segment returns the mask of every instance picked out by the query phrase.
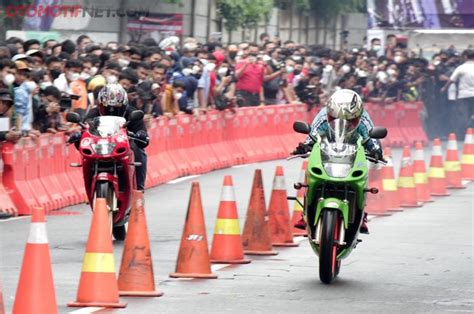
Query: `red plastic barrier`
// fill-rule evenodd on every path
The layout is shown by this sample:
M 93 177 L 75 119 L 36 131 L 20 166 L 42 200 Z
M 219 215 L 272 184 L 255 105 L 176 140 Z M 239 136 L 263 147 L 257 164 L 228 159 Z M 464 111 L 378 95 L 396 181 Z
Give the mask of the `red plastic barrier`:
M 150 144 L 147 149 L 148 161 L 146 187 L 151 187 L 171 180 L 177 177 L 206 172 L 235 165 L 286 157 L 299 141 L 304 141 L 304 135 L 296 134 L 292 129 L 293 120 L 311 121 L 315 113 L 306 111 L 306 105 L 276 105 L 265 107 L 238 108 L 235 113 L 228 110 L 222 112 L 211 110 L 197 118 L 187 115 L 180 115 L 172 119 L 161 117 L 153 121 L 149 127 Z M 28 138 L 22 139 L 17 145 L 5 144 L 2 150 L 2 156 L 5 164 L 3 174 L 5 193 L 0 184 L 0 199 L 4 208 L 8 198 L 18 210 L 19 215 L 29 214 L 33 206 L 42 206 L 48 211 L 83 202 L 87 199 L 83 178 L 82 167 L 70 167 L 70 163 L 81 164 L 81 158 L 74 145 L 65 145 L 65 137 L 63 133 L 43 135 L 35 141 Z
M 403 102 L 397 102 L 399 103 L 381 104 L 367 103 L 365 106 L 376 126 L 385 126 L 388 130 L 388 137 L 382 141 L 384 144 L 397 147 L 401 147 L 407 145 L 414 146 L 417 141 L 422 142 L 425 146 L 428 142 L 428 139 L 423 127 L 423 124 L 420 117 L 420 113 L 424 110 L 424 106 L 422 102 L 415 102 L 411 103 Z
M 53 150 L 51 134 L 42 134 L 36 141 L 36 154 L 36 165 L 38 168 L 38 177 L 44 190 L 52 203 L 52 209 L 57 209 L 69 205 L 64 197 L 64 192 L 62 187 L 57 179 L 56 173 L 54 173 L 54 164 L 56 161 L 54 157 Z M 58 159 L 62 156 L 56 156 Z
M 18 212 L 14 204 L 11 200 L 9 195 L 3 185 L 3 167 L 4 167 L 2 158 L 0 158 L 0 212 L 2 212 L 10 214 L 10 215 L 14 216 L 18 215 Z
M 404 137 L 406 145 L 415 146 L 416 142 L 420 142 L 424 145 L 427 145 L 429 141 L 425 132 L 423 126 L 420 115 L 424 108 L 424 104 L 421 102 L 415 102 L 411 103 L 405 102 L 401 102 L 397 104 L 397 106 L 400 113 L 399 127 Z
M 27 181 L 26 172 L 27 157 L 26 156 L 27 152 L 23 150 L 24 140 L 22 139 L 15 145 L 8 143 L 4 143 L 2 149 L 2 157 L 4 162 L 3 179 L 3 184 L 6 190 L 17 209 L 19 215 L 26 215 L 30 214 L 33 207 L 39 205 L 36 200 L 34 195 Z

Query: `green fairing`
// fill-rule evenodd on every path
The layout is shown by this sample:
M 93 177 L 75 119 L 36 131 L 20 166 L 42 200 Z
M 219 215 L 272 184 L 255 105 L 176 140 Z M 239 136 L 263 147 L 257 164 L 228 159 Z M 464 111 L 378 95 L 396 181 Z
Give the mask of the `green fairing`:
M 323 210 L 329 208 L 333 208 L 340 211 L 344 220 L 344 225 L 346 229 L 349 227 L 349 204 L 342 199 L 331 197 L 326 197 L 325 199 L 315 200 L 317 188 L 326 183 L 345 184 L 356 192 L 356 202 L 357 210 L 361 211 L 365 207 L 366 199 L 366 194 L 363 190 L 367 187 L 368 175 L 368 167 L 364 149 L 361 137 L 357 142 L 357 150 L 355 159 L 352 168 L 347 176 L 343 178 L 338 178 L 330 177 L 326 172 L 322 163 L 320 147 L 319 141 L 314 144 L 308 163 L 308 168 L 306 174 L 308 187 L 305 202 L 305 215 L 306 221 L 309 221 L 307 215 L 307 206 L 311 206 L 311 204 L 315 204 L 316 208 L 314 223 L 315 227 L 322 214 Z M 337 259 L 341 259 L 347 257 L 355 246 L 350 244 L 345 248 L 341 248 L 337 255 Z M 319 246 L 310 239 L 310 243 L 314 251 L 319 255 Z M 360 172 L 358 176 L 353 176 L 356 171 Z M 317 169 L 320 169 L 321 174 L 316 174 Z

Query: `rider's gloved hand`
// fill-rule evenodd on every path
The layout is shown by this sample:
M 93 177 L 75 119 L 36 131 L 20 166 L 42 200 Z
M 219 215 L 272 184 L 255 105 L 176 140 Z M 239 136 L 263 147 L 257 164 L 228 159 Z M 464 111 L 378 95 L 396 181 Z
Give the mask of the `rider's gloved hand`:
M 76 132 L 76 133 L 71 134 L 67 141 L 67 143 L 72 144 L 79 142 L 81 139 L 82 134 L 80 132 Z
M 143 148 L 147 146 L 149 142 L 149 138 L 147 134 L 144 130 L 139 130 L 135 135 L 135 139 L 139 141 L 136 142 L 139 147 Z
M 386 162 L 386 161 L 383 157 L 383 151 L 381 149 L 377 149 L 373 151 L 372 150 L 369 155 L 374 158 L 374 159 L 379 161 Z
M 299 143 L 299 144 L 296 148 L 291 154 L 294 155 L 300 155 L 305 154 L 309 152 L 311 152 L 312 148 L 311 145 L 310 145 L 303 143 Z

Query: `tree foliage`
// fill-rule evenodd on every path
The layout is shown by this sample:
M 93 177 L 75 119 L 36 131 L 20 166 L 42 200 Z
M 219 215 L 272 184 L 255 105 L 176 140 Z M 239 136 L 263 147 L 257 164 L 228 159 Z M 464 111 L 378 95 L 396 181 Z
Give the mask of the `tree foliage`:
M 327 21 L 339 15 L 339 14 L 355 12 L 366 12 L 366 0 L 299 0 L 295 1 L 297 9 L 301 11 L 306 11 L 311 9 L 315 12 L 317 17 L 321 18 Z
M 256 25 L 261 20 L 267 19 L 274 5 L 273 0 L 217 0 L 218 15 L 224 19 L 224 27 L 229 31 L 233 31 L 241 27 L 248 27 Z

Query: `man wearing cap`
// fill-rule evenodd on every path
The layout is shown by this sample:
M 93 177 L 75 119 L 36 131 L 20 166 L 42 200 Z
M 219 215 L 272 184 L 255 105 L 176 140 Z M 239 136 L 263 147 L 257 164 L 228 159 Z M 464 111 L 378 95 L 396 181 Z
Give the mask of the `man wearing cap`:
M 17 70 L 15 80 L 17 87 L 14 88 L 14 97 L 15 111 L 17 115 L 17 120 L 16 122 L 17 126 L 21 131 L 23 136 L 28 136 L 31 130 L 31 124 L 33 119 L 32 115 L 33 107 L 32 98 L 35 94 L 39 92 L 39 88 L 35 82 L 30 79 L 30 73 L 31 69 L 22 61 L 16 61 L 15 63 Z

